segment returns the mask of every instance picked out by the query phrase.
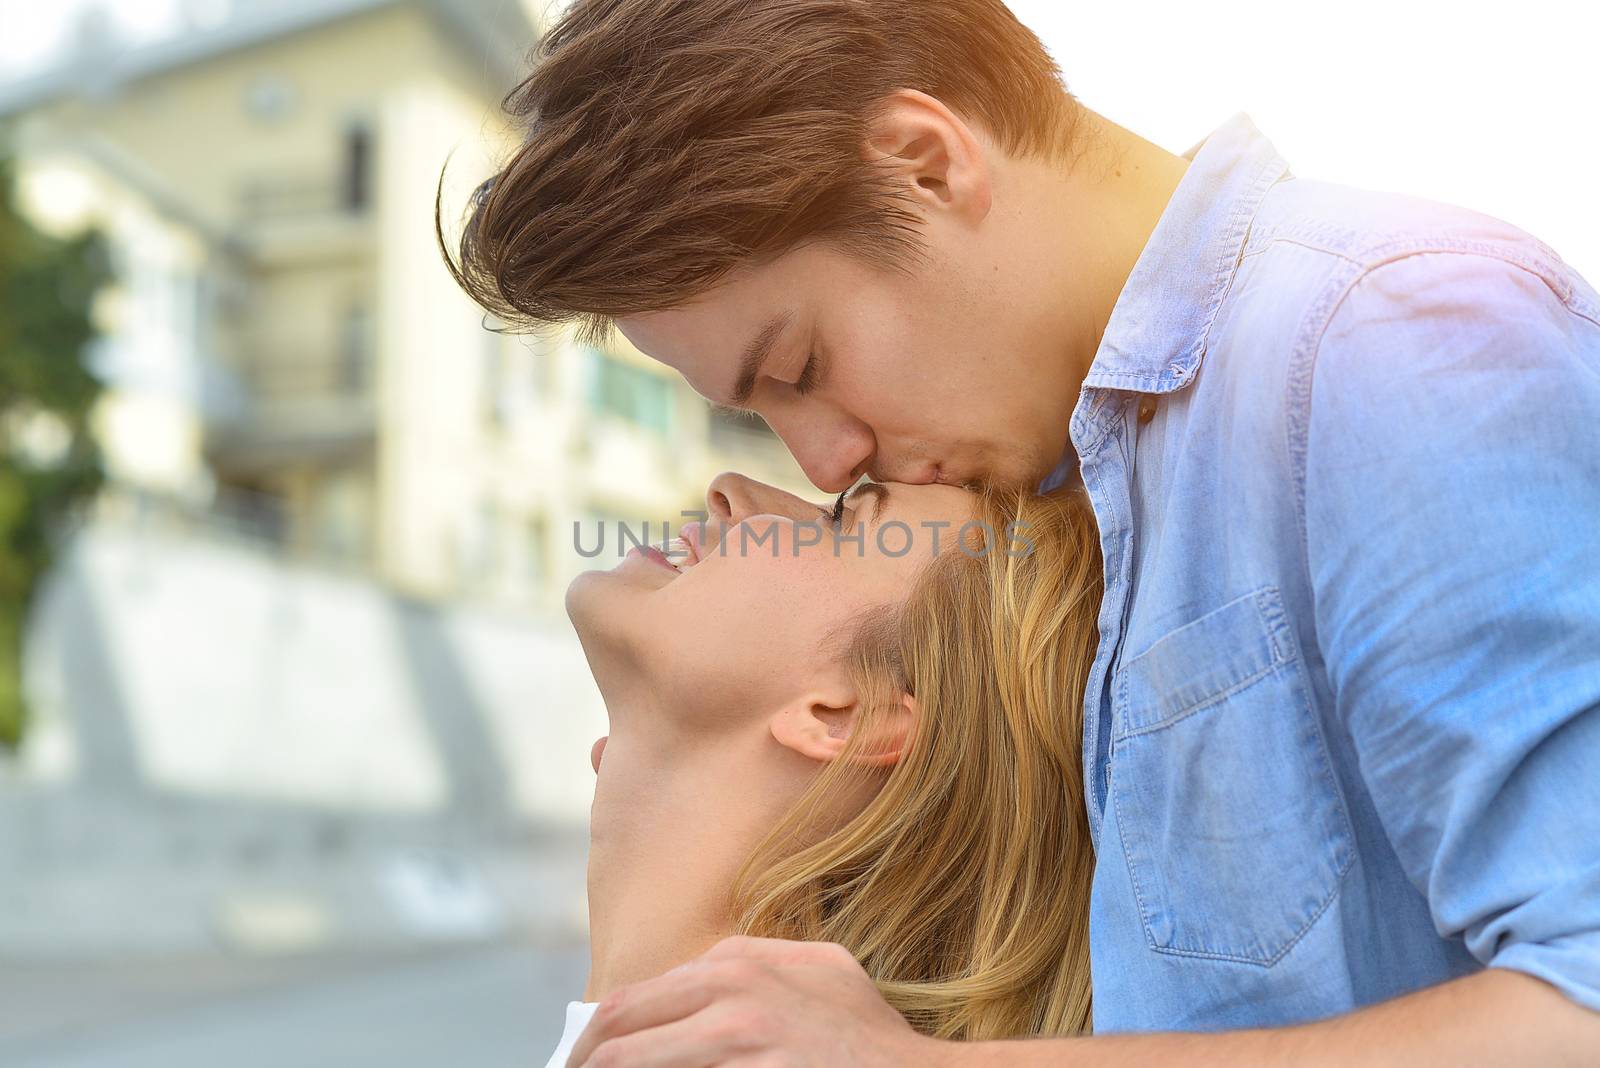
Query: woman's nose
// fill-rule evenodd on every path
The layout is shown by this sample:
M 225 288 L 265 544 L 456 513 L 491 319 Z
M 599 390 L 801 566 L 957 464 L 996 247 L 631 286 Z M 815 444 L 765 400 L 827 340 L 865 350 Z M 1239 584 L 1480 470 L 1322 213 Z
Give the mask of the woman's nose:
M 720 520 L 725 526 L 737 523 L 742 516 L 751 514 L 750 491 L 749 480 L 735 472 L 723 472 L 713 478 L 708 487 L 706 498 L 707 510 L 711 519 Z
M 798 518 L 808 515 L 814 510 L 805 501 L 777 488 L 733 472 L 725 472 L 716 476 L 709 484 L 706 497 L 707 509 L 710 517 L 725 526 L 735 525 L 754 515 L 769 514 Z

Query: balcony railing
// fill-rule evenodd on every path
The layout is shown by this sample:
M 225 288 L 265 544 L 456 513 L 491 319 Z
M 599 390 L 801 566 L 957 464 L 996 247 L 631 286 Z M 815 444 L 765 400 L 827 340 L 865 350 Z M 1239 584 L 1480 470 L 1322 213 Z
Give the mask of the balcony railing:
M 346 192 L 333 177 L 312 176 L 307 177 L 258 178 L 245 183 L 239 190 L 238 203 L 241 219 L 250 223 L 323 217 L 344 214 L 357 215 L 359 210 L 351 210 Z
M 315 463 L 371 447 L 377 427 L 375 392 L 370 361 L 333 355 L 256 357 L 223 373 L 229 386 L 218 390 L 218 401 L 211 405 L 206 448 L 211 461 L 221 469 L 240 475 L 263 472 L 298 463 Z
M 253 357 L 238 370 L 252 407 L 303 402 L 363 402 L 370 399 L 372 392 L 372 360 L 367 353 L 338 353 L 330 355 L 277 354 Z

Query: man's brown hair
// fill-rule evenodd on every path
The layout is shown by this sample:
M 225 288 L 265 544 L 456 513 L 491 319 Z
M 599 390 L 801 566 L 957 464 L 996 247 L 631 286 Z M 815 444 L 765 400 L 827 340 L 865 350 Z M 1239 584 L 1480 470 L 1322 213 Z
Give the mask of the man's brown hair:
M 576 0 L 535 49 L 533 71 L 502 102 L 522 133 L 522 143 L 500 172 L 476 190 L 452 261 L 436 201 L 436 232 L 453 276 L 477 302 L 509 323 L 579 322 L 598 330 L 617 317 L 673 307 L 707 290 L 736 266 L 775 258 L 807 241 L 826 240 L 885 267 L 903 263 L 919 249 L 914 217 L 865 152 L 875 107 L 900 88 L 923 91 L 980 126 L 1008 153 L 1053 155 L 1067 146 L 1077 109 L 1040 41 L 998 0 Z

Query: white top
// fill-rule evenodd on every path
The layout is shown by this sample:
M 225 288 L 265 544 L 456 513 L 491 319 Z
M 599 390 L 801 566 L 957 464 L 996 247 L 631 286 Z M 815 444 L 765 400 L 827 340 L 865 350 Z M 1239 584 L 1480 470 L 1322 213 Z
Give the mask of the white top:
M 577 1041 L 598 1007 L 598 1003 L 589 1003 L 573 1001 L 567 1004 L 565 1028 L 557 1047 L 546 1064 L 546 1068 L 565 1068 L 567 1060 Z

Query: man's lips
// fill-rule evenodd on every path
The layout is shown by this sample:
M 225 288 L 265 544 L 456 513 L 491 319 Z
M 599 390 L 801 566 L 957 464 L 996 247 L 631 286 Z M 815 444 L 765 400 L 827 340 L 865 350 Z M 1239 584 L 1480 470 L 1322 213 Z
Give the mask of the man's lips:
M 930 461 L 913 468 L 892 470 L 873 467 L 867 473 L 874 482 L 896 482 L 911 485 L 927 485 L 938 484 L 959 485 L 965 482 L 946 472 L 943 464 Z
M 591 764 L 596 774 L 598 774 L 603 752 L 609 736 L 601 736 L 593 745 L 591 749 Z

